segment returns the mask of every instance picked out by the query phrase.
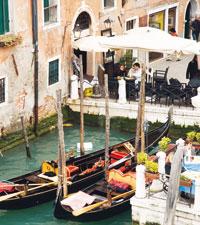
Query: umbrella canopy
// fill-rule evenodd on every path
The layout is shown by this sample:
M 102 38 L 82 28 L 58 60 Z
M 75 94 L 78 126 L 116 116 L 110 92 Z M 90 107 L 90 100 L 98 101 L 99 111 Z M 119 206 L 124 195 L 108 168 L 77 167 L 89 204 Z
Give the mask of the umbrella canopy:
M 107 37 L 103 36 L 87 36 L 85 37 L 84 37 L 74 41 L 73 44 L 73 48 L 78 49 L 82 50 L 80 51 L 95 52 L 106 52 L 110 49 L 106 47 L 103 47 L 100 43 L 100 41 L 102 41 Z
M 176 52 L 181 52 L 184 54 L 195 54 L 199 55 L 200 53 L 200 45 L 195 41 L 178 37 L 173 36 L 162 30 L 150 27 L 140 27 L 134 29 L 130 32 L 126 34 L 102 39 L 101 40 L 99 39 L 100 44 L 104 47 L 112 49 L 141 49 L 147 51 L 152 51 L 157 52 L 168 53 L 172 54 Z

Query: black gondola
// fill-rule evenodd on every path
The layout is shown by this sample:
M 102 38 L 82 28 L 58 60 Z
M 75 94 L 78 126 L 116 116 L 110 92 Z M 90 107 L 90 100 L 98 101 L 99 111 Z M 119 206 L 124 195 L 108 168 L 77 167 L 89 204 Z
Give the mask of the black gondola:
M 114 192 L 111 191 L 112 202 L 111 205 L 107 204 L 108 202 L 106 195 L 107 188 L 106 185 L 106 181 L 103 179 L 96 183 L 82 190 L 85 196 L 85 193 L 95 198 L 94 202 L 92 204 L 85 207 L 81 209 L 75 210 L 73 212 L 72 208 L 62 203 L 62 192 L 61 190 L 58 199 L 56 200 L 54 212 L 54 216 L 59 219 L 75 220 L 82 221 L 95 221 L 111 217 L 115 214 L 118 214 L 130 208 L 130 198 L 135 194 L 135 190 L 131 189 L 128 190 L 122 193 L 114 191 Z M 74 196 L 72 194 L 70 197 Z M 80 193 L 82 192 L 78 192 L 78 194 Z
M 41 169 L 29 173 L 9 180 L 7 181 L 13 184 L 26 184 L 33 185 L 38 184 L 38 186 L 28 189 L 28 191 L 23 191 L 19 192 L 23 195 L 18 195 L 19 191 L 15 189 L 14 193 L 0 192 L 0 209 L 18 209 L 36 206 L 36 205 L 53 200 L 56 196 L 57 185 L 53 184 L 49 179 L 38 177 L 39 174 L 41 174 Z M 83 176 L 79 176 L 79 174 L 74 175 L 70 185 L 68 185 L 68 193 L 75 192 L 83 188 L 89 184 L 96 182 L 104 176 L 104 172 L 103 168 L 96 170 L 89 174 Z M 104 159 L 104 148 L 95 152 L 82 156 L 76 158 L 72 158 L 67 161 L 65 165 L 71 165 L 79 167 L 79 169 L 83 170 L 91 166 L 100 159 Z M 168 120 L 158 128 L 148 132 L 146 137 L 147 143 L 147 152 L 151 151 L 151 147 L 155 146 L 162 137 L 167 135 L 169 129 L 170 121 L 170 115 Z M 131 139 L 112 146 L 109 149 L 110 152 L 115 149 L 119 149 L 124 146 L 125 143 L 130 143 L 134 146 L 135 137 Z M 7 199 L 2 201 L 2 196 L 6 196 Z M 17 195 L 12 198 L 12 194 Z M 44 185 L 43 187 L 42 182 Z

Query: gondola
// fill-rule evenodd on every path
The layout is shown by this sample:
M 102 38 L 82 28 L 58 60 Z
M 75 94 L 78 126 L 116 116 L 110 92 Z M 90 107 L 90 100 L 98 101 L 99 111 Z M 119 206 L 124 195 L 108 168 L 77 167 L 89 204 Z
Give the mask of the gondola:
M 0 193 L 0 209 L 18 209 L 36 206 L 36 205 L 53 200 L 56 197 L 57 183 L 54 179 L 43 175 L 41 169 L 29 173 L 9 180 L 8 179 L 9 185 L 13 185 L 14 189 L 12 192 L 8 192 L 4 191 Z M 104 160 L 104 149 L 102 149 L 92 153 L 67 160 L 66 165 L 68 167 L 75 168 L 79 169 L 71 174 L 71 179 L 68 186 L 68 193 L 75 192 L 83 188 L 87 185 L 96 182 L 104 176 L 104 169 L 98 167 L 97 170 L 84 174 L 84 171 L 91 167 L 100 160 Z M 162 137 L 167 135 L 169 129 L 170 121 L 170 115 L 168 120 L 163 124 L 159 127 L 151 131 L 146 134 L 147 146 L 146 151 L 149 152 L 151 151 L 153 146 L 155 146 Z M 112 155 L 112 152 L 116 150 L 123 152 L 123 149 L 127 151 L 129 144 L 134 145 L 135 138 L 130 139 L 112 146 L 109 149 L 110 155 Z M 124 157 L 124 154 L 120 154 L 120 156 L 115 157 L 114 160 Z M 0 190 L 1 188 L 1 182 L 0 184 Z M 131 155 L 128 154 L 127 157 Z
M 111 204 L 112 205 L 108 204 L 107 195 L 107 183 L 104 178 L 92 185 L 76 193 L 69 196 L 69 198 L 62 199 L 62 192 L 61 190 L 55 204 L 54 215 L 56 218 L 61 219 L 82 221 L 95 221 L 107 218 L 126 210 L 130 207 L 130 199 L 135 193 L 135 172 L 130 172 L 124 173 L 124 177 L 127 176 L 132 176 L 132 185 L 129 185 L 128 189 L 123 191 L 122 188 L 120 190 L 116 190 L 114 187 L 111 191 L 111 197 L 112 199 Z M 82 208 L 78 208 L 83 204 L 86 204 L 86 206 Z M 120 173 L 120 171 L 114 170 L 114 172 Z M 130 182 L 130 177 L 128 179 Z

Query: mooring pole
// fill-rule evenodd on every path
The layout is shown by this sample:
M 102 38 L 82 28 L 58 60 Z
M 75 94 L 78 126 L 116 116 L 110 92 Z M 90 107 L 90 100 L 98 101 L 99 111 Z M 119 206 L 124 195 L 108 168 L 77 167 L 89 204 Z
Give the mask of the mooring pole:
M 80 55 L 80 151 L 81 155 L 84 155 L 84 120 L 83 103 L 83 97 L 84 99 L 83 92 L 83 68 L 82 55 Z
M 105 89 L 105 175 L 107 183 L 108 183 L 109 173 L 109 155 L 110 131 L 110 124 L 109 107 L 109 101 L 108 84 L 108 75 L 106 74 L 104 75 Z M 109 188 L 107 188 L 107 198 L 109 202 L 110 205 L 111 203 L 111 193 Z
M 63 121 L 63 117 L 61 105 L 61 89 L 56 91 L 57 101 L 57 105 L 58 123 L 58 136 L 59 140 L 58 149 L 59 154 L 58 155 L 60 156 L 59 161 L 62 174 L 58 174 L 61 176 L 63 185 L 63 195 L 66 196 L 67 194 L 67 182 L 66 171 L 65 167 L 66 167 L 65 163 L 66 159 L 65 154 L 65 145 L 64 138 Z
M 28 158 L 31 158 L 31 155 L 30 150 L 28 137 L 26 129 L 24 123 L 24 116 L 22 116 L 24 115 L 20 116 L 21 122 L 23 133 L 24 138 L 25 142 L 26 153 Z

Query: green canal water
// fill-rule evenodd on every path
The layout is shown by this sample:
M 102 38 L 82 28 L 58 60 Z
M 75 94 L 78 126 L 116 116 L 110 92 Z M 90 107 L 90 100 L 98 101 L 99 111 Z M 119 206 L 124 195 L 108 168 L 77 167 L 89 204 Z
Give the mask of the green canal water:
M 32 158 L 27 160 L 25 150 L 23 145 L 17 147 L 4 153 L 2 158 L 0 155 L 0 181 L 7 179 L 17 176 L 21 175 L 39 168 L 43 160 L 51 160 L 57 158 L 57 147 L 58 143 L 57 139 L 57 131 L 55 130 L 48 134 L 38 138 L 31 142 L 30 145 Z M 120 214 L 115 215 L 111 218 L 100 221 L 88 222 L 76 222 L 61 220 L 57 220 L 53 215 L 53 202 L 49 202 L 35 207 L 25 209 L 17 210 L 12 211 L 0 210 L 0 225 L 60 225 L 64 224 L 71 225 L 103 225 L 107 224 L 112 225 L 131 225 L 131 212 L 130 210 Z M 105 134 L 104 129 L 93 127 L 85 127 L 85 142 L 93 142 L 93 151 L 104 147 L 105 143 Z M 65 140 L 66 150 L 72 147 L 76 147 L 77 142 L 79 142 L 79 126 L 74 126 L 76 127 L 65 128 Z M 132 137 L 130 133 L 122 133 L 111 131 L 110 140 L 111 145 Z

